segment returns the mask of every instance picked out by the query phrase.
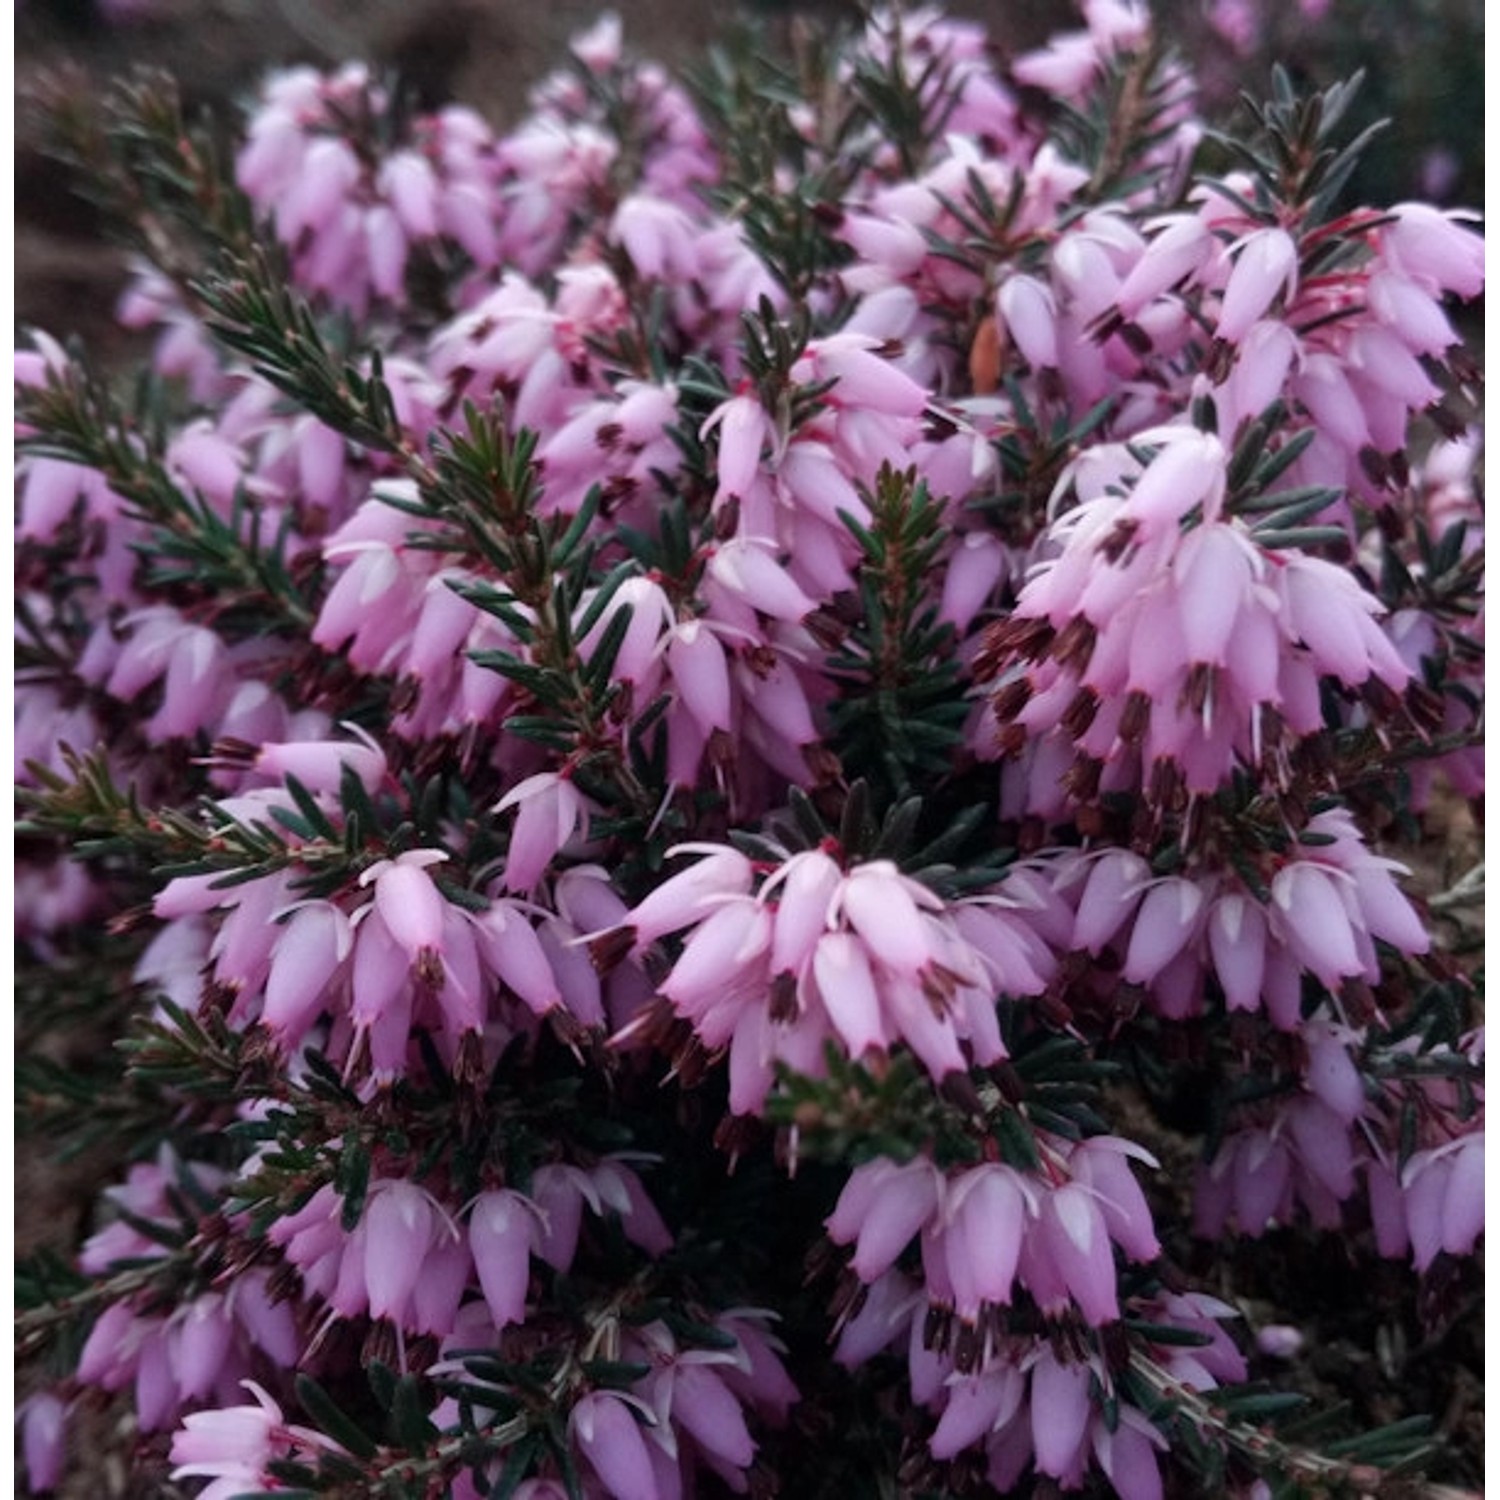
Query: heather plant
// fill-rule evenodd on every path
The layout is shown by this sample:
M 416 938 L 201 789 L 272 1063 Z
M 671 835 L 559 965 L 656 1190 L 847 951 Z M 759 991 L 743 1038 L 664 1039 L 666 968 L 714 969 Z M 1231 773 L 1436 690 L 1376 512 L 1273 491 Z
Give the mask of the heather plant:
M 33 1492 L 59 1485 L 74 1430 L 111 1411 L 148 1493 L 663 1499 L 699 1493 L 1409 1495 L 1449 1463 L 1419 1410 L 1338 1413 L 1263 1375 L 1302 1341 L 1246 1289 L 1244 1244 L 1335 1248 L 1349 1276 L 1404 1302 L 1433 1338 L 1473 1312 L 1483 1220 L 1483 1050 L 1476 957 L 1456 920 L 1475 883 L 1418 883 L 1397 856 L 1482 797 L 1482 567 L 1477 369 L 1460 329 L 1483 284 L 1482 242 L 1466 212 L 1345 200 L 1365 138 L 1341 130 L 1359 81 L 1301 96 L 1282 71 L 1221 130 L 1199 116 L 1193 74 L 1129 0 L 1091 0 L 1083 27 L 1027 53 L 931 10 L 877 10 L 860 32 L 729 41 L 685 81 L 627 54 L 616 18 L 600 19 L 506 133 L 457 105 L 424 115 L 362 65 L 273 75 L 227 150 L 154 78 L 53 109 L 56 137 L 140 257 L 119 316 L 155 338 L 148 366 L 117 382 L 39 331 L 16 356 L 20 1109 L 24 1125 L 115 1170 L 76 1256 L 21 1266 L 22 1447 Z

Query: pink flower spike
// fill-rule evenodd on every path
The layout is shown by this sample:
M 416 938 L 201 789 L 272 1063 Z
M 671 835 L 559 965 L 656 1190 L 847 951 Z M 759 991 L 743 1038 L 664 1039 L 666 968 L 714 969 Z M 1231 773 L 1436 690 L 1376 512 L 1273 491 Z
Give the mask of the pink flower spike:
M 1382 241 L 1396 263 L 1409 274 L 1425 279 L 1437 288 L 1454 292 L 1466 299 L 1477 296 L 1484 288 L 1485 243 L 1482 237 L 1461 226 L 1462 214 L 1445 212 L 1425 203 L 1402 203 L 1390 210 L 1390 223 L 1381 230 Z
M 1132 1143 L 1108 1136 L 1096 1136 L 1075 1149 L 1069 1164 L 1075 1178 L 1093 1191 L 1111 1237 L 1131 1259 L 1142 1262 L 1153 1260 L 1162 1252 L 1143 1191 L 1126 1161 L 1126 1156 L 1139 1156 L 1155 1167 L 1156 1162 Z
M 1211 230 L 1197 215 L 1179 215 L 1165 221 L 1165 228 L 1151 240 L 1145 252 L 1132 268 L 1119 289 L 1117 300 L 1120 312 L 1132 319 L 1143 306 L 1204 266 L 1211 256 L 1214 248 Z
M 170 1459 L 174 1465 L 172 1479 L 219 1475 L 232 1468 L 257 1477 L 276 1453 L 273 1444 L 284 1423 L 282 1410 L 263 1388 L 252 1381 L 241 1382 L 255 1398 L 258 1405 L 189 1413 L 171 1440 Z
M 1095 859 L 1078 904 L 1070 946 L 1097 956 L 1130 917 L 1150 880 L 1150 867 L 1143 858 L 1128 851 L 1113 849 L 1104 852 Z
M 1331 1024 L 1310 1022 L 1303 1029 L 1307 1050 L 1306 1082 L 1309 1088 L 1343 1123 L 1350 1124 L 1362 1113 L 1364 1106 L 1364 1084 L 1343 1036 Z
M 836 405 L 888 416 L 917 417 L 927 405 L 927 389 L 875 352 L 879 343 L 869 336 L 840 332 L 815 341 L 808 348 L 820 378 L 834 378 L 837 382 L 829 396 Z
M 572 1264 L 581 1230 L 582 1210 L 587 1196 L 597 1213 L 600 1204 L 586 1175 L 578 1168 L 556 1163 L 541 1166 L 533 1175 L 530 1196 L 538 1211 L 541 1227 L 534 1252 L 557 1271 L 566 1273 Z
M 1309 860 L 1297 860 L 1281 869 L 1272 880 L 1271 893 L 1276 920 L 1299 961 L 1330 988 L 1337 988 L 1342 978 L 1363 973 L 1364 966 L 1358 957 L 1348 912 L 1335 886 L 1335 881 L 1347 878 Z

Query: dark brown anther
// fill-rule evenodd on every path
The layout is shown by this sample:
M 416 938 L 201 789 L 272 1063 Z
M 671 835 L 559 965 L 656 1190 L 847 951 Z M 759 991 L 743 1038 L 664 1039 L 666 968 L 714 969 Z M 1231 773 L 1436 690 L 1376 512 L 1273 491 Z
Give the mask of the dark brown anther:
M 986 628 L 975 664 L 975 678 L 981 681 L 997 675 L 1013 657 L 1039 661 L 1046 653 L 1056 633 L 1047 619 L 1013 615 Z
M 1372 676 L 1360 687 L 1360 696 L 1376 716 L 1386 719 L 1398 719 L 1404 716 L 1405 707 L 1401 695 L 1380 679 Z
M 714 517 L 714 536 L 716 540 L 725 541 L 737 535 L 739 525 L 740 507 L 738 497 L 731 495 L 718 510 Z
M 1379 1017 L 1379 1008 L 1374 991 L 1365 979 L 1355 977 L 1345 979 L 1339 989 L 1339 1000 L 1350 1023 L 1356 1026 L 1367 1026 Z
M 266 1279 L 265 1288 L 267 1299 L 273 1304 L 289 1301 L 300 1300 L 303 1292 L 303 1283 L 300 1271 L 290 1263 L 282 1262 L 271 1269 Z
M 1177 810 L 1185 801 L 1185 789 L 1180 768 L 1173 759 L 1161 758 L 1153 763 L 1149 780 L 1150 800 L 1156 807 L 1165 811 Z
M 1074 739 L 1081 737 L 1093 723 L 1100 705 L 1098 695 L 1091 687 L 1085 686 L 1079 688 L 1065 710 L 1060 720 L 1061 727 Z
M 830 612 L 821 608 L 812 611 L 802 619 L 802 624 L 824 650 L 832 652 L 840 648 L 848 636 L 848 627 Z
M 1262 1032 L 1262 1025 L 1255 1015 L 1242 1011 L 1235 1011 L 1228 1014 L 1228 1038 L 1231 1049 L 1241 1057 L 1251 1057 L 1258 1051 Z
M 1107 821 L 1104 810 L 1096 806 L 1084 806 L 1078 808 L 1074 820 L 1078 832 L 1083 838 L 1096 839 L 1101 837 L 1106 833 Z
M 779 658 L 775 650 L 768 645 L 759 645 L 743 651 L 743 661 L 758 679 L 764 680 L 769 678 L 776 670 L 779 664 Z
M 1405 688 L 1405 702 L 1413 720 L 1421 729 L 1430 733 L 1443 729 L 1446 715 L 1445 703 L 1441 694 L 1429 688 L 1414 678 Z
M 248 767 L 254 762 L 260 752 L 259 746 L 233 736 L 226 736 L 213 742 L 209 755 L 210 761 L 223 766 Z
M 1235 346 L 1227 341 L 1216 337 L 1211 343 L 1204 368 L 1210 382 L 1215 385 L 1221 385 L 1226 381 L 1233 368 L 1236 355 Z
M 635 943 L 635 929 L 628 924 L 605 931 L 590 939 L 587 946 L 589 956 L 595 970 L 600 976 L 608 976 L 628 954 Z
M 425 947 L 420 949 L 412 966 L 412 978 L 419 988 L 430 993 L 434 993 L 441 989 L 444 983 L 445 971 L 441 954 L 435 948 Z
M 1149 695 L 1139 690 L 1133 690 L 1127 695 L 1117 731 L 1119 739 L 1127 745 L 1138 745 L 1144 737 L 1150 721 L 1152 701 Z
M 1080 802 L 1090 802 L 1097 798 L 1103 766 L 1103 762 L 1080 751 L 1060 780 L 1060 786 L 1071 797 Z
M 1038 816 L 1029 816 L 1021 820 L 1015 836 L 1015 844 L 1018 851 L 1022 856 L 1031 855 L 1050 844 L 1048 825 Z
M 945 1075 L 939 1087 L 939 1093 L 947 1101 L 974 1118 L 982 1118 L 985 1113 L 984 1105 L 971 1077 L 966 1073 L 955 1071 Z
M 1096 627 L 1084 616 L 1073 616 L 1057 636 L 1050 654 L 1057 664 L 1080 674 L 1085 670 L 1092 656 L 1097 639 Z
M 737 745 L 735 739 L 724 730 L 716 729 L 710 733 L 705 750 L 705 759 L 708 765 L 717 771 L 727 771 L 733 768 L 737 759 Z
M 956 1368 L 963 1374 L 971 1373 L 978 1365 L 983 1349 L 983 1342 L 976 1325 L 963 1320 L 958 1326 L 956 1337 L 953 1341 L 952 1354 Z
M 953 1316 L 952 1309 L 937 1303 L 930 1303 L 924 1319 L 923 1330 L 923 1345 L 925 1349 L 941 1351 L 947 1347 Z
M 1025 707 L 1033 695 L 1033 690 L 1030 678 L 1020 677 L 1008 682 L 998 690 L 992 701 L 992 707 L 996 717 L 1003 723 L 1014 719 Z
M 211 979 L 205 978 L 200 994 L 199 1009 L 200 1015 L 226 1015 L 237 999 L 240 991 L 240 986 Z
M 846 1320 L 856 1316 L 867 1300 L 868 1288 L 851 1273 L 841 1277 L 830 1301 L 828 1311 L 832 1321 Z
M 483 1039 L 477 1031 L 465 1031 L 460 1040 L 453 1068 L 454 1081 L 462 1088 L 475 1089 L 484 1082 L 487 1072 L 484 1059 Z
M 407 676 L 400 679 L 392 689 L 389 700 L 389 710 L 393 717 L 409 713 L 417 708 L 421 693 L 421 684 L 419 679 L 414 676 Z
M 1002 757 L 1019 755 L 1025 748 L 1027 741 L 1027 735 L 1024 727 L 1017 724 L 1007 724 L 999 727 L 996 739 L 997 746 Z
M 1126 331 L 1126 321 L 1122 313 L 1117 309 L 1111 309 L 1096 318 L 1087 328 L 1087 333 L 1094 342 L 1101 344 L 1118 333 L 1130 345 L 1130 336 Z M 1137 327 L 1136 332 L 1141 332 Z
M 262 1024 L 256 1022 L 244 1033 L 244 1041 L 240 1050 L 240 1062 L 243 1067 L 250 1068 L 263 1063 L 279 1065 L 282 1059 L 280 1043 L 272 1032 Z
M 989 1066 L 988 1075 L 1006 1102 L 1013 1104 L 1019 1103 L 1025 1096 L 1025 1085 L 1019 1073 L 1009 1061 L 1002 1061 Z
M 1389 487 L 1392 481 L 1391 465 L 1387 456 L 1367 445 L 1361 448 L 1358 454 L 1358 460 L 1363 471 L 1373 484 L 1381 488 Z
M 1211 697 L 1215 671 L 1214 666 L 1204 663 L 1197 663 L 1192 666 L 1187 675 L 1179 702 L 1186 711 L 1201 716 Z
M 820 742 L 802 747 L 803 761 L 807 766 L 816 788 L 834 788 L 842 781 L 843 773 L 842 763 L 836 753 Z
M 1153 342 L 1148 332 L 1136 322 L 1122 321 L 1117 330 L 1122 340 L 1130 351 L 1139 357 L 1145 358 L 1153 352 Z
M 404 1352 L 398 1344 L 393 1323 L 383 1319 L 372 1323 L 363 1343 L 361 1351 L 361 1361 L 366 1366 L 377 1361 L 396 1368 L 400 1368 L 400 1360 Z
M 1072 1008 L 1059 994 L 1049 988 L 1036 1002 L 1037 1013 L 1043 1024 L 1055 1030 L 1063 1031 L 1073 1023 L 1074 1013 Z
M 133 905 L 119 912 L 106 923 L 106 931 L 113 936 L 123 936 L 140 929 L 152 919 L 153 913 L 150 905 Z
M 595 440 L 598 447 L 605 452 L 612 452 L 617 449 L 624 435 L 624 429 L 620 423 L 612 421 L 602 424 L 596 432 Z
M 1107 1370 L 1116 1375 L 1122 1374 L 1129 1366 L 1131 1359 L 1131 1350 L 1128 1332 L 1123 1323 L 1117 1321 L 1104 1325 L 1099 1331 L 1099 1344 Z
M 774 1023 L 789 1024 L 796 1020 L 800 1012 L 797 995 L 797 981 L 795 975 L 789 971 L 774 976 L 771 982 L 769 997 L 769 1016 Z
M 720 1121 L 714 1132 L 714 1143 L 716 1148 L 733 1158 L 737 1158 L 750 1150 L 761 1136 L 761 1129 L 758 1122 L 751 1116 L 726 1115 Z

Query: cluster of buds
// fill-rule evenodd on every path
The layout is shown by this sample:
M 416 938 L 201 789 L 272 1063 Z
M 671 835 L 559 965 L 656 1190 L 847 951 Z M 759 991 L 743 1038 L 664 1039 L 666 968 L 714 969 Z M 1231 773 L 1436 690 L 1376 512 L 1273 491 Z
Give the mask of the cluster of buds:
M 701 847 L 702 860 L 666 881 L 593 943 L 601 956 L 640 949 L 672 933 L 687 932 L 680 956 L 657 988 L 674 1014 L 687 1020 L 703 1048 L 728 1051 L 731 1107 L 737 1113 L 759 1112 L 780 1061 L 808 1076 L 822 1076 L 824 1047 L 831 1042 L 853 1059 L 885 1054 L 904 1043 L 936 1079 L 1005 1057 L 996 1010 L 997 997 L 1038 992 L 1050 970 L 1051 954 L 1007 903 L 1004 884 L 986 896 L 952 907 L 884 859 L 844 866 L 828 848 L 793 853 L 780 866 L 758 872 L 750 860 L 731 848 Z M 633 1030 L 649 1027 L 650 1017 L 642 1017 Z

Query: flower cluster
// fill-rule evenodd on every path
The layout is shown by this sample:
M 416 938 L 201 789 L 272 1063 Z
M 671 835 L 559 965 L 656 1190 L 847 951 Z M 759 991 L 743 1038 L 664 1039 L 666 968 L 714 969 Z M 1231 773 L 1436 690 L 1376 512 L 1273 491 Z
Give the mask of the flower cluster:
M 1272 1435 L 1221 1303 L 1174 1260 L 1191 1237 L 1338 1231 L 1361 1262 L 1409 1260 L 1430 1322 L 1456 1295 L 1482 1236 L 1483 1088 L 1460 881 L 1445 893 L 1394 855 L 1482 794 L 1482 556 L 1473 370 L 1460 305 L 1483 291 L 1482 242 L 1462 212 L 1341 206 L 1340 87 L 1301 102 L 1282 84 L 1226 176 L 1201 172 L 1192 78 L 1133 0 L 1088 0 L 1084 28 L 1017 56 L 929 8 L 877 10 L 860 33 L 793 58 L 716 53 L 692 96 L 600 19 L 504 133 L 461 106 L 411 116 L 365 66 L 276 74 L 259 94 L 191 276 L 154 236 L 119 316 L 159 335 L 139 409 L 43 334 L 17 356 L 17 774 L 26 807 L 19 884 L 25 1027 L 47 1036 L 56 992 L 124 1040 L 86 1083 L 120 1131 L 120 1172 L 70 1270 L 31 1277 L 23 1352 L 61 1351 L 21 1412 L 32 1488 L 55 1485 L 69 1408 L 118 1393 L 131 1404 L 143 1485 L 205 1479 L 212 1500 L 250 1491 L 652 1500 L 821 1479 L 857 1493 L 873 1473 L 826 1434 L 868 1433 L 880 1484 L 951 1494 L 1095 1486 L 1131 1500 L 1369 1471 L 1358 1437 L 1324 1455 Z M 208 156 L 151 109 L 119 166 L 169 226 L 202 214 Z M 79 1112 L 45 1046 L 27 1109 L 66 1134 Z M 1180 1160 L 1202 1138 L 1190 1211 L 1156 1163 Z M 250 256 L 227 222 L 253 224 L 275 253 Z

